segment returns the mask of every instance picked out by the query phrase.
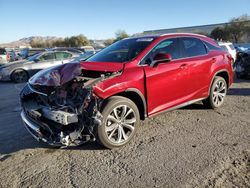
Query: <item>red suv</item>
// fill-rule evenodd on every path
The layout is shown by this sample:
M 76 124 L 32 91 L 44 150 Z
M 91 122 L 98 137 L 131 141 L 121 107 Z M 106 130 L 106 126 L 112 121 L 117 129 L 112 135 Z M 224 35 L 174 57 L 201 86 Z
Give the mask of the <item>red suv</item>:
M 124 39 L 115 43 L 89 58 L 84 62 L 69 63 L 41 71 L 32 77 L 21 92 L 21 101 L 23 110 L 21 114 L 24 125 L 34 137 L 52 145 L 66 146 L 79 145 L 87 141 L 98 139 L 103 145 L 109 148 L 119 147 L 128 143 L 135 134 L 141 120 L 163 112 L 182 107 L 201 100 L 207 108 L 218 108 L 223 104 L 228 88 L 233 83 L 232 57 L 221 49 L 213 40 L 205 36 L 193 34 L 165 34 L 167 35 L 137 37 Z

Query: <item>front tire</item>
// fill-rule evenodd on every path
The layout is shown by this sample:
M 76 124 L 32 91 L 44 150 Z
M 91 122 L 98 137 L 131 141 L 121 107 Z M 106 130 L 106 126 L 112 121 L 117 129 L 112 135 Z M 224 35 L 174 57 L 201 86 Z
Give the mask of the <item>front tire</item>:
M 207 99 L 203 100 L 203 104 L 208 108 L 213 109 L 219 108 L 224 102 L 225 96 L 226 98 L 227 88 L 227 84 L 224 78 L 219 76 L 216 76 L 214 79 L 210 89 L 209 97 Z
M 11 80 L 17 83 L 27 82 L 29 78 L 29 77 L 28 73 L 24 70 L 23 69 L 19 69 L 14 71 L 13 72 L 11 75 Z
M 114 97 L 110 97 L 104 105 L 102 112 L 101 112 L 103 116 L 103 120 L 102 124 L 98 127 L 98 137 L 101 144 L 110 149 L 121 147 L 129 143 L 135 134 L 140 122 L 140 117 L 138 109 L 134 102 L 127 98 L 119 96 L 112 96 Z

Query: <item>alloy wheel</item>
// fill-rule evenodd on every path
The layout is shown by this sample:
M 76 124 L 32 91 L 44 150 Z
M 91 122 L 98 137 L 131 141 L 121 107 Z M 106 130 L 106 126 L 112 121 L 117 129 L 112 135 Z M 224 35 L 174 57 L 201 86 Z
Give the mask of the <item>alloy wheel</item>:
M 13 76 L 13 80 L 18 83 L 25 82 L 28 80 L 28 76 L 26 72 L 22 70 L 18 70 L 14 72 Z
M 108 116 L 107 119 L 105 126 L 105 132 L 109 140 L 115 144 L 121 144 L 125 142 L 131 137 L 133 132 L 135 128 L 136 118 L 135 113 L 133 109 L 126 105 L 120 105 L 116 107 L 115 107 Z
M 219 80 L 216 84 L 214 88 L 213 94 L 212 96 L 213 102 L 216 106 L 220 106 L 223 102 L 226 95 L 227 90 L 225 82 L 221 80 Z

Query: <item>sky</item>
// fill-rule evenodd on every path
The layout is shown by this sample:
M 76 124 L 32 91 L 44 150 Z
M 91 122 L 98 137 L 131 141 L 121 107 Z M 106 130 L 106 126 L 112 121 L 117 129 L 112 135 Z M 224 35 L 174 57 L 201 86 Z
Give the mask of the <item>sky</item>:
M 24 37 L 35 36 L 53 36 L 62 37 L 83 34 L 90 39 L 105 39 L 115 37 L 116 30 L 124 30 L 129 34 L 133 34 L 142 32 L 146 30 L 164 29 L 171 28 L 229 22 L 231 18 L 246 14 L 250 15 L 250 0 L 88 0 L 0 0 L 0 43 L 4 43 L 14 41 Z

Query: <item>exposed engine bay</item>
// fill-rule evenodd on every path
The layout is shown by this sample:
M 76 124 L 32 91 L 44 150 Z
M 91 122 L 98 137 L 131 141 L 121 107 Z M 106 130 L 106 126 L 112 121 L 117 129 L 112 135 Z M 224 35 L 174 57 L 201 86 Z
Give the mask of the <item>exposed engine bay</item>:
M 25 125 L 28 130 L 36 139 L 44 141 L 52 145 L 63 146 L 72 146 L 79 145 L 87 141 L 93 141 L 96 139 L 95 130 L 96 127 L 102 123 L 102 116 L 100 112 L 100 107 L 103 101 L 93 93 L 93 86 L 107 78 L 115 74 L 116 73 L 103 73 L 80 70 L 78 66 L 67 65 L 72 67 L 71 73 L 66 77 L 62 74 L 62 70 L 55 69 L 55 71 L 45 72 L 39 75 L 39 79 L 32 78 L 28 84 L 24 88 L 21 93 L 21 102 L 23 110 L 22 115 Z M 70 71 L 68 66 L 66 71 Z

